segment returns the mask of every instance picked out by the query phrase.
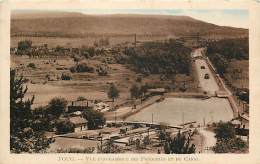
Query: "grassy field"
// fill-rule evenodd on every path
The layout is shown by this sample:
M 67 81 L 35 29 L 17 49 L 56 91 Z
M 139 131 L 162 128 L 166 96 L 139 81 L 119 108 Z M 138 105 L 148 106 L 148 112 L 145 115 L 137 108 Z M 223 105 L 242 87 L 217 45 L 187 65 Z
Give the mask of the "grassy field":
M 120 96 L 116 100 L 116 104 L 124 103 L 130 99 L 130 95 L 129 90 L 134 83 L 137 83 L 136 80 L 139 75 L 134 72 L 125 65 L 119 64 L 108 64 L 109 70 L 107 76 L 99 76 L 97 72 L 91 73 L 83 72 L 85 73 L 70 73 L 69 68 L 75 65 L 75 62 L 69 57 L 57 59 L 55 62 L 51 59 L 31 58 L 12 55 L 11 58 L 11 68 L 16 68 L 18 74 L 22 75 L 29 80 L 27 84 L 28 88 L 27 98 L 35 94 L 35 99 L 33 107 L 36 107 L 46 105 L 54 97 L 63 97 L 70 101 L 76 100 L 78 96 L 83 96 L 91 100 L 111 101 L 107 96 L 108 87 L 110 83 L 114 83 L 120 92 Z M 188 86 L 187 92 L 196 90 L 197 85 L 193 75 L 189 76 L 180 74 L 177 74 L 175 80 L 176 92 L 185 80 Z M 171 84 L 171 80 L 166 80 L 168 79 L 161 80 L 159 74 L 155 74 L 153 75 L 145 76 L 142 80 L 142 84 L 148 83 L 148 84 L 160 87 L 160 86 L 165 87 Z M 101 63 L 101 61 L 94 59 L 80 61 L 86 63 L 94 68 Z M 72 76 L 72 80 L 64 80 L 56 79 L 63 73 L 67 73 Z M 29 63 L 34 63 L 36 68 L 27 67 Z M 46 75 L 49 75 L 50 79 L 46 79 Z
M 12 37 L 11 40 L 11 47 L 17 47 L 19 41 L 24 40 L 31 40 L 33 43 L 33 45 L 43 45 L 44 43 L 48 44 L 48 47 L 53 48 L 55 48 L 57 45 L 67 47 L 74 47 L 89 46 L 93 46 L 94 42 L 99 40 L 102 39 L 102 36 L 88 37 L 75 37 L 71 38 L 67 37 L 31 37 L 25 36 L 27 37 Z M 113 36 L 107 37 L 110 45 L 115 45 L 117 44 L 130 42 L 130 43 L 134 42 L 134 33 L 133 35 L 123 36 Z M 166 36 L 137 36 L 137 40 L 140 41 L 146 41 L 159 40 L 163 40 L 169 38 Z

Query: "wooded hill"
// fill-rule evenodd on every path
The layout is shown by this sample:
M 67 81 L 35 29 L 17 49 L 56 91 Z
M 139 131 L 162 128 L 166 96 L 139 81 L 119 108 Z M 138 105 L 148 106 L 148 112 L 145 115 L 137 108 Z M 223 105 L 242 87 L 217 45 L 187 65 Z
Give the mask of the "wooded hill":
M 55 12 L 41 12 L 37 13 L 33 12 L 23 12 L 19 13 L 13 12 L 11 18 L 11 36 L 23 36 L 46 37 L 75 37 L 108 36 L 126 36 L 135 34 L 145 36 L 157 35 L 161 37 L 164 36 L 168 38 L 171 37 L 194 34 L 198 32 L 202 35 L 209 37 L 241 37 L 248 36 L 248 29 L 236 28 L 219 26 L 205 22 L 186 16 L 177 16 L 155 15 L 134 15 L 136 14 L 129 15 L 125 14 L 101 15 L 87 15 L 79 13 Z

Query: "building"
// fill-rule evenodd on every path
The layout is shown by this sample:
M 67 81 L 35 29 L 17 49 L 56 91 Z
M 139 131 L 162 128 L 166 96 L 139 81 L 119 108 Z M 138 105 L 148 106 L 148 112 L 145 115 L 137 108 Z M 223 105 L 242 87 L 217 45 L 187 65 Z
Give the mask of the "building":
M 78 116 L 74 117 L 70 117 L 69 120 L 74 126 L 74 132 L 79 132 L 83 130 L 87 130 L 88 129 L 87 124 L 88 122 L 85 118 Z
M 68 106 L 67 111 L 68 113 L 72 113 L 78 111 L 83 111 L 93 107 L 94 105 L 93 101 L 91 100 L 86 100 L 82 101 L 72 101 Z
M 109 110 L 110 110 L 110 109 L 109 105 L 103 102 L 100 102 L 94 105 L 94 110 L 100 111 L 101 112 L 105 112 Z

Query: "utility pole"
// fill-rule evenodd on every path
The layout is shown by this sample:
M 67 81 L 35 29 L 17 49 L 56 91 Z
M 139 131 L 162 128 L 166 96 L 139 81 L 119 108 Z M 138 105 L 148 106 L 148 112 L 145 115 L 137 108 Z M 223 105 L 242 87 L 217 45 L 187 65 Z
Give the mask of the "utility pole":
M 213 112 L 211 110 L 210 114 L 211 118 L 211 122 L 213 123 Z
M 152 125 L 153 123 L 153 112 L 152 114 Z
M 182 112 L 182 123 L 184 129 L 184 112 Z
M 102 140 L 103 142 L 103 137 L 101 133 L 101 154 L 103 149 L 102 147 L 103 147 L 102 143 L 103 145 Z
M 115 117 L 114 115 L 115 123 L 116 125 L 116 110 L 115 112 Z

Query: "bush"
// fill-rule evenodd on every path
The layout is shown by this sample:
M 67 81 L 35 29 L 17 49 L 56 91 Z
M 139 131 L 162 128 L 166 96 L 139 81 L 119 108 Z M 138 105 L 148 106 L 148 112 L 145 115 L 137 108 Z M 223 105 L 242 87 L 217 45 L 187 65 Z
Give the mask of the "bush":
M 215 137 L 219 140 L 225 140 L 234 139 L 236 137 L 235 134 L 235 130 L 233 126 L 230 122 L 224 123 L 225 122 L 222 122 L 218 123 L 218 124 L 215 130 L 216 135 Z
M 65 112 L 65 109 L 67 105 L 67 101 L 63 98 L 53 98 L 49 103 L 48 105 L 47 114 L 49 114 L 55 117 L 55 118 L 59 118 L 59 116 Z
M 74 132 L 74 127 L 73 123 L 72 123 L 68 120 L 65 120 L 57 122 L 56 126 L 57 130 L 57 134 L 64 134 L 72 132 Z
M 98 72 L 98 75 L 102 76 L 106 76 L 108 73 L 108 66 L 106 65 L 99 65 L 96 71 Z
M 21 51 L 26 50 L 27 50 L 31 48 L 32 44 L 32 41 L 30 40 L 25 40 L 23 41 L 19 41 L 18 44 L 18 50 L 23 50 Z
M 89 66 L 85 63 L 81 63 L 75 66 L 70 68 L 70 70 L 72 73 L 79 72 L 77 73 L 82 72 L 88 72 L 93 73 L 94 72 L 94 68 Z
M 244 153 L 248 151 L 248 144 L 244 141 L 239 138 L 233 138 L 235 139 L 225 140 L 219 140 L 213 148 L 213 151 L 216 153 Z
M 106 120 L 104 117 L 103 113 L 97 111 L 92 109 L 87 109 L 89 110 L 84 111 L 83 116 L 86 120 L 88 120 L 87 126 L 88 124 L 88 129 L 97 129 L 99 126 L 103 126 L 105 124 Z
M 62 73 L 61 78 L 63 80 L 71 80 L 72 78 L 70 74 Z
M 26 66 L 34 69 L 36 68 L 36 67 L 34 63 L 30 63 Z

